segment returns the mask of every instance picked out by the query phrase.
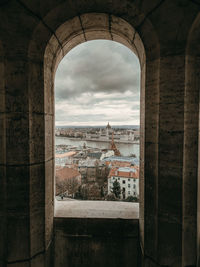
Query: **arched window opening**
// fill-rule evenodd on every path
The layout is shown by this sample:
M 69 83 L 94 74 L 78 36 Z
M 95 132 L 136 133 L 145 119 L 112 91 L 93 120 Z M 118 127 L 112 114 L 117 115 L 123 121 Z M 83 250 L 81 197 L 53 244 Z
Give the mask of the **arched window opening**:
M 56 202 L 67 204 L 72 200 L 93 200 L 92 205 L 100 205 L 104 199 L 109 206 L 112 202 L 107 201 L 116 201 L 131 202 L 137 203 L 139 199 L 139 160 L 140 120 L 140 64 L 137 56 L 127 47 L 117 42 L 106 40 L 93 40 L 77 46 L 71 50 L 63 59 L 57 69 L 55 78 L 55 188 Z

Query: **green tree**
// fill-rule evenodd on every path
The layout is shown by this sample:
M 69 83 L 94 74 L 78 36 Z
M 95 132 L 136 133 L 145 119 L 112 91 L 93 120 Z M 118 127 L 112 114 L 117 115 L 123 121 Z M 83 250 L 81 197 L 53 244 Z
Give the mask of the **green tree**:
M 135 196 L 129 196 L 123 201 L 128 202 L 137 202 L 140 200 Z
M 120 184 L 116 179 L 113 184 L 112 191 L 111 189 L 112 193 L 115 193 L 113 194 L 117 197 L 115 198 L 120 198 L 121 189 Z

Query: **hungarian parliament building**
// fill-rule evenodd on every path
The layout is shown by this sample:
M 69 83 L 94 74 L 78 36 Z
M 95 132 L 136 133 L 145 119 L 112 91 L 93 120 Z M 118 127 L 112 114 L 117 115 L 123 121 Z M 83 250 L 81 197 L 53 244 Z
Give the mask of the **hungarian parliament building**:
M 108 122 L 106 128 L 102 129 L 101 127 L 97 133 L 97 131 L 94 133 L 87 133 L 86 136 L 86 141 L 95 141 L 110 142 L 112 139 L 113 138 L 116 143 L 139 143 L 139 131 L 131 130 L 118 130 L 116 131 L 113 129 L 112 128 Z

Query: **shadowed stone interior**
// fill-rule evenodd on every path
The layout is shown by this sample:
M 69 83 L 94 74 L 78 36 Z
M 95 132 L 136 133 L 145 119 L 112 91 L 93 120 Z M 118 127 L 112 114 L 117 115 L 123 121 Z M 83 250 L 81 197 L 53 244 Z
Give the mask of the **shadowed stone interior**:
M 199 266 L 200 262 L 199 198 L 199 118 L 200 18 L 199 8 L 200 4 L 199 0 L 134 0 L 113 0 L 56 0 L 52 1 L 42 0 L 13 0 L 0 2 L 0 149 L 0 266 L 27 267 L 91 266 L 87 259 L 92 256 L 91 265 L 132 266 L 167 266 L 178 267 Z M 99 38 L 117 41 L 127 46 L 138 56 L 141 66 L 141 96 L 140 129 L 141 133 L 140 156 L 140 211 L 139 222 L 134 220 L 84 219 L 54 218 L 54 77 L 57 66 L 62 58 L 71 49 L 82 42 Z M 132 236 L 127 236 L 127 231 L 122 231 L 126 225 Z M 140 260 L 139 243 L 142 253 Z M 98 236 L 100 228 L 103 234 Z M 117 236 L 112 230 L 116 228 Z M 138 260 L 132 262 L 133 257 Z

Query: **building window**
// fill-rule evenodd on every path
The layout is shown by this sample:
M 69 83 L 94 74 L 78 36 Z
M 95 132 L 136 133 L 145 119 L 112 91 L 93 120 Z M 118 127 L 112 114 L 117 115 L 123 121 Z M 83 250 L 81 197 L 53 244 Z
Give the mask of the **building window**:
M 123 184 L 125 184 L 125 180 L 123 180 Z
M 119 176 L 118 179 L 119 180 L 120 180 Z
M 133 193 L 135 197 L 136 193 L 136 192 Z
M 136 182 L 136 179 L 133 179 L 134 182 Z
M 130 181 L 130 178 L 127 180 Z
M 130 195 L 130 191 L 128 191 L 128 195 Z
M 130 188 L 130 184 L 128 184 L 129 189 Z
M 133 186 L 134 190 L 136 187 L 135 183 Z

